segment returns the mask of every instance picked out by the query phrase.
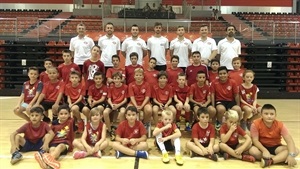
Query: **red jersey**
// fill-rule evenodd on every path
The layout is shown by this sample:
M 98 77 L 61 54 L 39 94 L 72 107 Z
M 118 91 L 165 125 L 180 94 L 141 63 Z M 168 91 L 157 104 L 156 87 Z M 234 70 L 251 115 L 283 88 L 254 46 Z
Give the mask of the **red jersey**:
M 229 78 L 234 80 L 238 86 L 242 84 L 243 82 L 243 77 L 244 69 L 239 69 L 241 70 L 233 70 L 229 71 Z
M 72 63 L 68 65 L 67 65 L 63 63 L 59 65 L 57 69 L 58 69 L 59 74 L 61 78 L 65 83 L 69 83 L 70 82 L 69 80 L 70 74 L 72 71 L 76 71 L 80 73 L 81 73 L 81 71 L 78 65 L 74 63 Z
M 81 84 L 83 83 L 77 83 L 79 84 L 75 87 L 71 85 L 73 84 L 70 83 L 66 85 L 65 90 L 65 95 L 69 97 L 70 97 L 72 103 L 73 103 L 81 96 L 85 96 L 85 90 L 84 85 Z
M 123 84 L 119 87 L 114 86 L 116 85 L 112 85 L 109 87 L 108 94 L 108 98 L 110 98 L 112 103 L 115 104 L 121 103 L 125 98 L 127 98 L 128 93 L 128 89 L 127 85 Z
M 65 86 L 64 82 L 60 81 L 54 82 L 56 83 L 51 83 L 51 81 L 50 81 L 45 84 L 44 84 L 42 92 L 45 96 L 44 95 L 44 100 L 48 102 L 55 102 L 57 98 L 60 93 L 64 93 L 64 86 Z
M 87 123 L 86 125 L 86 129 L 87 133 L 86 142 L 89 144 L 87 145 L 91 145 L 93 146 L 100 140 L 102 136 L 103 122 L 100 122 L 96 129 L 93 128 L 91 123 Z
M 109 68 L 108 70 L 107 68 L 106 77 L 107 78 L 112 78 L 112 76 L 115 72 L 119 72 L 123 74 L 121 75 L 126 78 L 126 74 L 124 69 L 120 68 L 116 69 L 117 68 Z
M 68 151 L 70 152 L 73 150 L 73 146 L 72 143 L 74 139 L 74 120 L 73 118 L 69 118 L 66 122 L 63 123 L 59 123 L 59 121 L 54 121 L 52 124 L 51 128 L 53 131 L 55 135 L 50 144 L 57 144 L 64 143 L 68 145 L 69 147 Z
M 210 69 L 209 74 L 209 82 L 212 82 L 218 79 L 219 79 L 218 74 L 218 72 L 212 72 Z
M 22 92 L 24 95 L 24 103 L 25 103 L 29 104 L 33 99 L 36 95 L 38 93 L 36 92 L 41 93 L 43 88 L 43 83 L 41 81 L 37 80 L 34 84 L 30 84 L 30 81 L 28 81 L 24 82 L 22 88 Z
M 88 94 L 88 96 L 92 96 L 92 99 L 96 101 L 101 99 L 103 95 L 104 96 L 107 97 L 108 91 L 108 90 L 107 86 L 102 84 L 103 85 L 99 88 L 98 89 L 94 83 L 93 85 L 89 87 Z
M 200 103 L 205 103 L 207 101 L 207 97 L 211 95 L 210 91 L 210 87 L 208 85 L 204 84 L 204 85 L 200 87 L 197 83 L 196 83 L 192 85 L 190 91 L 190 95 L 193 95 L 193 100 Z
M 233 101 L 234 99 L 234 95 L 239 93 L 238 88 L 238 87 L 233 79 L 228 79 L 225 83 L 221 82 L 219 81 L 221 80 L 215 80 L 211 85 L 211 93 L 214 94 L 215 94 L 215 101 Z
M 172 87 L 167 84 L 166 85 L 166 86 L 162 88 L 159 87 L 159 85 L 156 85 L 153 87 L 152 94 L 153 99 L 155 99 L 159 102 L 163 104 L 166 104 L 168 102 L 169 98 L 172 98 L 174 94 L 172 88 Z
M 46 71 L 42 72 L 41 72 L 39 76 L 39 80 L 43 82 L 44 85 L 45 83 L 50 81 L 48 74 L 47 75 Z
M 133 82 L 135 81 L 134 76 L 135 72 L 134 72 L 136 68 L 143 68 L 141 65 L 137 64 L 136 66 L 130 65 L 126 66 L 125 69 L 126 84 L 128 85 Z
M 168 78 L 168 85 L 169 83 L 172 87 L 178 85 L 177 78 L 178 80 L 178 75 L 179 73 L 183 73 L 183 70 L 182 69 L 177 67 L 176 69 L 168 68 L 166 72 L 167 72 Z
M 237 126 L 237 128 L 232 134 L 229 139 L 226 143 L 228 145 L 233 146 L 238 144 L 239 142 L 238 137 L 239 135 L 244 136 L 246 135 L 245 131 L 239 126 Z M 223 124 L 220 129 L 220 135 L 225 134 L 229 131 L 229 129 L 227 125 L 228 124 Z
M 165 137 L 172 135 L 174 132 L 175 134 L 175 130 L 178 129 L 175 123 L 172 123 L 172 127 L 163 131 L 162 132 L 162 136 Z M 159 128 L 161 128 L 165 126 L 163 122 L 158 122 L 156 127 Z
M 46 122 L 41 121 L 39 126 L 37 127 L 33 127 L 31 122 L 29 122 L 25 124 L 15 131 L 18 133 L 24 133 L 24 138 L 32 143 L 36 143 L 41 139 L 51 130 L 49 126 Z
M 271 127 L 272 128 L 267 127 L 264 123 L 262 118 L 261 118 L 254 121 L 252 126 L 251 127 L 251 135 L 254 137 L 258 137 L 259 139 L 259 143 L 260 141 L 263 146 L 271 147 L 279 145 L 281 145 L 281 136 L 286 136 L 288 135 L 288 131 L 284 124 L 282 122 L 275 120 L 274 121 Z
M 192 139 L 197 138 L 201 145 L 202 144 L 209 144 L 211 138 L 215 138 L 215 129 L 213 125 L 209 123 L 208 122 L 208 126 L 206 128 L 202 128 L 199 123 L 196 123 L 192 128 Z
M 208 79 L 209 81 L 208 69 L 206 65 L 203 65 L 201 64 L 197 66 L 192 65 L 188 66 L 186 70 L 187 82 L 188 86 L 190 86 L 195 83 L 197 82 L 196 77 L 197 77 L 197 73 L 200 71 L 203 71 L 205 73 L 207 81 Z
M 105 68 L 103 62 L 102 62 L 99 60 L 95 62 L 94 62 L 89 59 L 85 61 L 83 65 L 82 72 L 84 75 L 84 76 L 86 82 L 85 87 L 86 85 L 86 89 L 87 91 L 89 87 L 94 84 L 94 80 L 93 79 L 94 75 L 96 72 L 100 72 L 105 73 Z
M 178 86 L 178 84 L 173 87 L 174 95 L 176 95 L 178 99 L 179 100 L 184 104 L 186 100 L 186 98 L 190 97 L 189 96 L 190 91 L 190 87 L 189 86 L 185 86 L 182 88 Z
M 242 99 L 248 103 L 248 104 L 253 105 L 253 103 L 255 99 L 255 95 L 257 94 L 258 90 L 257 86 L 253 84 L 251 88 L 247 89 L 242 85 L 239 86 L 239 93 Z
M 136 120 L 134 126 L 129 126 L 129 124 L 127 120 L 123 120 L 125 121 L 120 122 L 118 126 L 116 131 L 116 135 L 118 135 L 122 138 L 129 138 L 127 139 L 136 138 L 141 138 L 142 136 L 147 134 L 147 132 L 142 122 Z
M 136 101 L 137 105 L 141 105 L 145 99 L 147 97 L 151 98 L 151 90 L 150 86 L 147 82 L 143 82 L 143 83 L 139 85 L 135 83 L 137 82 L 133 82 L 129 84 L 128 91 L 128 96 L 130 97 L 134 97 Z
M 145 70 L 144 73 L 144 78 L 145 82 L 147 82 L 153 86 L 158 84 L 158 80 L 157 76 L 159 72 L 160 71 L 155 70 L 149 71 L 150 70 Z

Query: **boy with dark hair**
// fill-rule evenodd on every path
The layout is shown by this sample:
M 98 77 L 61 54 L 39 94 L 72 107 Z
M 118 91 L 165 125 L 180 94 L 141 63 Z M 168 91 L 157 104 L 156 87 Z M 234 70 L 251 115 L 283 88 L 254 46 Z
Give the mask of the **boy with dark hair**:
M 183 73 L 183 70 L 182 69 L 178 67 L 179 61 L 179 57 L 177 55 L 173 55 L 171 58 L 171 67 L 167 69 L 168 79 L 168 84 L 172 86 L 173 87 L 177 85 L 178 84 L 177 79 L 178 79 L 178 75 L 181 73 Z
M 208 74 L 208 69 L 206 65 L 202 65 L 201 62 L 201 55 L 199 51 L 194 51 L 192 54 L 192 56 L 193 64 L 188 66 L 186 70 L 187 80 L 188 87 L 197 82 L 196 78 L 197 76 L 197 72 L 202 71 L 205 73 L 207 82 L 206 83 L 208 84 L 209 75 Z
M 108 68 L 106 72 L 107 83 L 109 84 L 113 83 L 113 79 L 112 75 L 117 72 L 120 72 L 122 76 L 121 81 L 122 83 L 125 82 L 126 74 L 124 69 L 120 67 L 120 57 L 117 55 L 113 55 L 112 58 L 113 67 L 112 68 Z
M 59 75 L 60 77 L 64 82 L 66 84 L 70 82 L 69 80 L 70 72 L 72 71 L 76 71 L 81 72 L 81 71 L 78 65 L 72 62 L 73 56 L 72 57 L 72 52 L 68 49 L 66 49 L 62 51 L 62 57 L 64 61 L 64 63 L 60 64 L 57 69 L 58 69 Z
M 39 80 L 43 82 L 43 84 L 44 84 L 49 81 L 50 81 L 49 77 L 48 76 L 49 72 L 49 68 L 53 67 L 53 60 L 49 58 L 45 58 L 44 61 L 44 68 L 46 69 L 45 71 L 40 73 L 39 78 Z
M 218 69 L 220 66 L 220 61 L 217 59 L 212 59 L 210 62 L 211 71 L 210 69 L 209 72 L 209 81 L 210 83 L 217 79 L 219 79 L 218 74 Z
M 156 65 L 157 60 L 155 59 L 157 58 L 152 57 L 154 58 L 150 58 L 148 64 L 148 69 L 145 70 L 144 74 L 144 78 L 145 82 L 147 82 L 153 86 L 158 84 L 158 80 L 157 76 L 159 72 L 160 71 L 158 71 L 154 69 Z
M 126 84 L 129 85 L 130 83 L 135 81 L 134 76 L 135 72 L 134 72 L 136 68 L 142 68 L 142 66 L 137 63 L 138 59 L 138 54 L 136 52 L 132 52 L 129 56 L 130 56 L 131 65 L 125 66 L 125 70 Z

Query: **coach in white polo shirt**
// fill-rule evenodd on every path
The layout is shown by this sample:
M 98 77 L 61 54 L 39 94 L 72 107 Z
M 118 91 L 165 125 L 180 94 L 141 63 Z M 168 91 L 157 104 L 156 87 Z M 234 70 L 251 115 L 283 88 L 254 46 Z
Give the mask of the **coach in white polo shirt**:
M 174 54 L 175 55 L 179 56 L 179 62 L 178 67 L 182 68 L 185 73 L 186 66 L 187 67 L 189 64 L 189 57 L 191 54 L 192 44 L 190 40 L 184 37 L 185 30 L 183 26 L 178 26 L 177 29 L 177 33 L 178 37 L 171 41 L 170 46 L 170 55 L 172 58 Z
M 200 26 L 200 34 L 201 36 L 194 41 L 192 47 L 192 52 L 197 51 L 199 51 L 201 55 L 201 62 L 207 65 L 208 65 L 211 59 L 214 59 L 217 54 L 217 48 L 216 41 L 212 38 L 208 37 L 208 27 L 207 25 L 204 25 Z
M 77 64 L 80 68 L 82 71 L 83 62 L 91 57 L 91 48 L 95 45 L 93 40 L 90 38 L 86 36 L 85 37 L 86 28 L 84 24 L 81 23 L 77 25 L 77 31 L 78 35 L 75 37 L 71 38 L 69 49 L 70 50 L 71 50 L 74 57 L 74 63 Z
M 125 66 L 131 65 L 130 56 L 131 53 L 134 52 L 138 53 L 138 64 L 143 65 L 143 57 L 146 56 L 147 52 L 147 48 L 146 44 L 144 40 L 138 37 L 139 32 L 139 28 L 138 25 L 134 24 L 131 28 L 131 34 L 132 36 L 125 39 L 122 44 L 121 51 L 122 55 L 126 58 L 125 61 Z
M 167 51 L 169 47 L 169 40 L 161 35 L 162 29 L 162 23 L 156 22 L 154 26 L 154 35 L 148 39 L 147 43 L 148 49 L 148 55 L 150 58 L 155 57 L 157 61 L 155 69 L 159 71 L 164 70 L 166 70 L 167 66 L 166 65 L 166 57 Z
M 226 32 L 227 36 L 223 39 L 219 41 L 218 46 L 218 54 L 220 54 L 220 65 L 222 66 L 226 66 L 228 70 L 233 70 L 232 61 L 232 60 L 234 57 L 238 57 L 241 53 L 241 45 L 240 41 L 234 38 L 236 30 L 235 26 L 233 25 L 229 25 L 228 27 L 227 25 Z
M 106 35 L 100 37 L 98 41 L 98 46 L 100 46 L 100 60 L 104 63 L 105 69 L 106 70 L 109 68 L 113 67 L 112 60 L 112 56 L 115 55 L 119 55 L 120 47 L 120 42 L 119 38 L 114 35 L 113 34 L 114 30 L 114 26 L 113 23 L 109 22 L 105 25 L 105 27 Z

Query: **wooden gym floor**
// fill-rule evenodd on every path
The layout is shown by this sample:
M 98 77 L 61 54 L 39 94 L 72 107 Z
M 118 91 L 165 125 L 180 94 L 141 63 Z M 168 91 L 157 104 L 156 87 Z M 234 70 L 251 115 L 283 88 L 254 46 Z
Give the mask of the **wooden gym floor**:
M 177 166 L 174 160 L 171 160 L 169 164 L 163 164 L 161 161 L 161 155 L 158 149 L 153 145 L 154 139 L 152 138 L 148 138 L 149 150 L 149 154 L 150 156 L 148 160 L 140 159 L 138 168 L 143 169 L 165 168 L 170 167 L 174 169 L 177 168 L 202 168 L 206 169 L 208 168 L 237 169 L 242 167 L 245 168 L 260 168 L 259 162 L 251 163 L 233 159 L 225 161 L 220 157 L 218 163 L 204 158 L 190 158 L 185 150 L 185 144 L 190 138 L 190 133 L 188 132 L 182 131 L 183 135 L 181 142 L 181 146 L 184 162 L 185 162 L 183 166 Z M 17 164 L 13 166 L 10 163 L 11 154 L 10 153 L 10 139 L 9 141 L 10 134 L 23 124 L 26 122 L 14 115 L 12 111 L 18 100 L 16 97 L 0 97 L 0 168 L 6 169 L 10 168 L 17 169 L 26 168 L 37 169 L 40 167 L 33 157 L 33 152 L 23 153 L 23 160 Z M 98 168 L 105 169 L 120 169 L 125 168 L 130 169 L 134 168 L 135 158 L 130 157 L 126 157 L 118 159 L 115 159 L 113 150 L 109 146 L 103 154 L 103 158 L 99 159 L 91 157 L 79 160 L 74 160 L 71 153 L 65 156 L 60 157 L 59 161 L 61 162 L 61 169 L 80 169 L 87 168 L 94 169 Z M 300 148 L 300 99 L 295 100 L 259 100 L 259 104 L 271 103 L 277 108 L 277 118 L 285 123 L 294 140 L 297 147 Z M 273 165 L 272 168 L 288 168 L 287 166 L 277 165 Z M 300 155 L 297 158 L 298 165 L 294 168 L 300 168 Z M 169 156 L 174 157 L 172 153 Z

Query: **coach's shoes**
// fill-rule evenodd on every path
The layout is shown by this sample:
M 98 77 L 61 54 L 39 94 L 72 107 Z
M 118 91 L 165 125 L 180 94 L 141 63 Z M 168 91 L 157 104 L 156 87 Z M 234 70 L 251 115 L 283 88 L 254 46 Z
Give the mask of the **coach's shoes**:
M 184 162 L 183 161 L 181 154 L 177 155 L 175 155 L 175 160 L 178 166 L 179 164 L 180 166 L 183 165 Z
M 167 152 L 162 154 L 162 159 L 163 163 L 169 163 L 170 161 L 168 153 Z
M 15 151 L 12 155 L 11 161 L 10 162 L 12 165 L 17 163 L 17 162 L 21 161 L 23 157 L 21 153 L 19 151 Z

